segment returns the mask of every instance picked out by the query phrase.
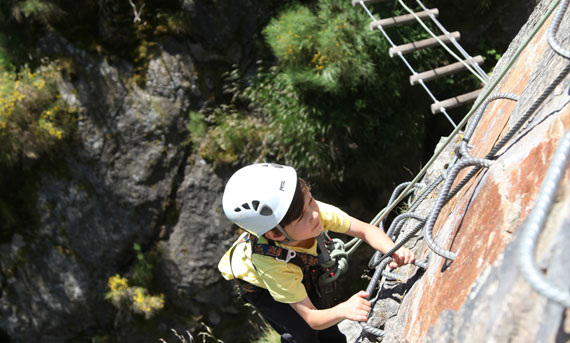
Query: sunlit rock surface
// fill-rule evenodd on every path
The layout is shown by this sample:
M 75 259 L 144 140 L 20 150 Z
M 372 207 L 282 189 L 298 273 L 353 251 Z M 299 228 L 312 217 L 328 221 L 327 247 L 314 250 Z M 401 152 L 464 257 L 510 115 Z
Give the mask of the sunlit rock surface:
M 419 259 L 429 258 L 429 267 L 416 282 L 396 292 L 396 296 L 404 295 L 397 313 L 390 309 L 396 301 L 393 292 L 383 291 L 392 296 L 377 303 L 374 316 L 387 316 L 383 322 L 385 331 L 384 342 L 566 342 L 570 337 L 570 328 L 568 311 L 535 292 L 521 274 L 518 264 L 517 248 L 520 234 L 526 218 L 532 209 L 560 137 L 570 128 L 570 77 L 566 74 L 556 88 L 549 93 L 534 113 L 511 140 L 498 153 L 494 163 L 489 169 L 481 171 L 453 198 L 444 206 L 435 224 L 434 234 L 440 247 L 457 253 L 457 258 L 451 262 L 433 253 L 421 238 L 415 247 Z M 488 106 L 470 142 L 474 148 L 469 151 L 473 156 L 484 157 L 491 149 L 533 104 L 570 61 L 554 52 L 547 42 L 547 32 L 553 18 L 553 13 L 491 93 L 510 92 L 520 96 L 520 101 L 496 100 Z M 546 224 L 539 239 L 535 256 L 539 267 L 557 288 L 568 291 L 570 287 L 570 253 L 567 248 L 570 244 L 570 169 L 568 165 Z M 491 80 L 496 80 L 512 56 L 554 1 L 543 1 L 538 6 L 495 69 Z M 556 37 L 561 47 L 570 47 L 570 10 L 564 16 Z M 450 151 L 444 153 L 422 182 L 429 185 L 441 172 L 441 166 L 450 161 Z M 417 211 L 423 215 L 430 212 L 441 185 Z M 349 323 L 342 323 L 352 342 L 362 333 L 360 327 Z M 400 272 L 411 276 L 418 276 L 415 268 L 400 268 Z M 459 173 L 455 184 L 466 175 L 466 169 Z M 377 338 L 366 336 L 362 341 L 374 342 Z

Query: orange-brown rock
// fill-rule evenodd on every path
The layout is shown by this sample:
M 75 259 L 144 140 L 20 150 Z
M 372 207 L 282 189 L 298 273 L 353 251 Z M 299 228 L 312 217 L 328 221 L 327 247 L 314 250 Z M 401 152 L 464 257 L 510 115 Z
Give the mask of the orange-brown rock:
M 430 250 L 422 239 L 417 244 L 416 253 L 419 258 L 429 258 L 429 266 L 422 275 L 413 267 L 408 272 L 418 278 L 402 300 L 397 316 L 386 321 L 384 342 L 567 342 L 570 338 L 568 311 L 537 293 L 522 276 L 518 264 L 517 249 L 521 230 L 538 197 L 541 185 L 560 139 L 570 127 L 570 75 L 563 75 L 563 79 L 545 98 L 513 138 L 498 152 L 491 167 L 482 170 L 472 179 L 442 208 L 433 230 L 435 238 L 440 246 L 457 254 L 454 262 L 441 257 Z M 486 109 L 470 141 L 472 155 L 483 158 L 531 107 L 570 61 L 555 52 L 548 43 L 548 33 L 554 14 L 549 16 L 510 68 L 505 69 L 514 52 L 555 2 L 546 0 L 541 2 L 495 69 L 492 80 L 496 80 L 504 69 L 505 73 L 491 93 L 510 92 L 520 96 L 519 102 L 501 99 L 493 101 Z M 553 206 L 539 239 L 535 259 L 551 281 L 563 290 L 570 289 L 570 169 L 568 165 Z M 570 9 L 564 14 L 556 39 L 562 47 L 570 48 Z M 450 161 L 451 147 L 427 173 L 423 183 L 430 184 L 442 171 L 442 166 Z M 428 214 L 441 187 L 439 186 L 418 211 Z M 467 174 L 468 168 L 459 173 L 455 185 Z M 383 306 L 380 300 L 376 311 Z

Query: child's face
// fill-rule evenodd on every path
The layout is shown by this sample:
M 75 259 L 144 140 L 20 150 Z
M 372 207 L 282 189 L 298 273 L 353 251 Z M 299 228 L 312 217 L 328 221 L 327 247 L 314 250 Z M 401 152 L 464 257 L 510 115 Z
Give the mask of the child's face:
M 286 232 L 296 241 L 301 241 L 310 238 L 316 237 L 320 234 L 322 227 L 320 222 L 319 209 L 318 205 L 309 190 L 305 190 L 304 193 L 305 207 L 302 216 L 297 220 L 285 226 Z

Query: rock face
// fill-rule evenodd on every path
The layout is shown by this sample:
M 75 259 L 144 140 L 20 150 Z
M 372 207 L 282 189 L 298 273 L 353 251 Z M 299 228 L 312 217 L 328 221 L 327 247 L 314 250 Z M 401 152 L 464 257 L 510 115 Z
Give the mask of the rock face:
M 525 220 L 536 204 L 541 185 L 560 139 L 570 128 L 570 94 L 569 59 L 555 52 L 548 42 L 548 30 L 553 20 L 553 13 L 538 30 L 512 66 L 508 68 L 507 63 L 555 1 L 542 1 L 514 41 L 495 69 L 492 80 L 500 80 L 490 95 L 502 92 L 512 93 L 520 97 L 518 101 L 503 99 L 494 100 L 485 110 L 469 143 L 474 147 L 468 151 L 474 156 L 483 158 L 526 113 L 531 114 L 514 136 L 493 158 L 494 163 L 477 174 L 442 208 L 433 229 L 436 242 L 444 249 L 458 254 L 454 261 L 443 258 L 429 249 L 423 237 L 414 242 L 417 256 L 421 259 L 429 259 L 428 267 L 422 274 L 415 268 L 401 268 L 412 280 L 396 291 L 390 282 L 383 288 L 384 298 L 376 304 L 375 317 L 388 314 L 383 321 L 385 333 L 382 342 L 564 342 L 570 338 L 567 309 L 537 293 L 521 274 L 518 251 Z M 546 223 L 538 240 L 534 261 L 552 285 L 566 292 L 570 289 L 570 256 L 566 247 L 570 244 L 568 232 L 570 221 L 570 166 L 566 165 L 562 180 Z M 563 47 L 570 47 L 570 11 L 566 10 L 554 39 Z M 431 168 L 422 182 L 427 185 L 434 181 L 444 170 L 442 166 L 450 162 L 451 151 L 441 153 L 441 157 Z M 433 204 L 441 189 L 441 184 L 416 212 L 426 217 L 433 209 Z M 395 302 L 394 295 L 404 295 L 398 310 L 391 310 Z M 455 180 L 454 186 L 466 175 L 468 168 L 461 171 Z M 454 147 L 461 142 L 456 138 L 449 146 Z M 368 336 L 364 341 L 376 341 Z
M 223 181 L 198 157 L 192 157 L 192 147 L 184 143 L 188 136 L 186 125 L 189 111 L 200 109 L 216 89 L 221 73 L 229 70 L 233 64 L 251 65 L 255 60 L 252 38 L 270 15 L 271 1 L 254 1 L 218 4 L 207 1 L 186 1 L 181 6 L 192 18 L 192 39 L 182 42 L 167 37 L 158 41 L 149 62 L 144 89 L 132 82 L 133 67 L 130 63 L 87 53 L 75 47 L 55 32 L 48 34 L 38 45 L 42 53 L 70 57 L 76 66 L 74 78 L 61 80 L 60 89 L 61 97 L 79 109 L 76 145 L 59 160 L 57 170 L 42 172 L 37 195 L 37 206 L 40 222 L 38 229 L 26 235 L 17 234 L 0 246 L 0 340 L 7 339 L 13 342 L 38 342 L 89 341 L 97 337 L 113 341 L 136 342 L 170 338 L 170 327 L 182 332 L 192 329 L 189 318 L 206 317 L 202 320 L 213 326 L 243 310 L 243 306 L 235 307 L 230 285 L 222 284 L 215 265 L 235 233 L 220 208 Z M 124 319 L 104 297 L 108 290 L 107 281 L 111 275 L 128 273 L 135 259 L 133 243 L 139 243 L 144 253 L 155 251 L 162 257 L 155 267 L 157 291 L 165 293 L 168 314 L 151 322 L 137 323 L 136 319 Z M 198 75 L 197 63 L 203 72 Z

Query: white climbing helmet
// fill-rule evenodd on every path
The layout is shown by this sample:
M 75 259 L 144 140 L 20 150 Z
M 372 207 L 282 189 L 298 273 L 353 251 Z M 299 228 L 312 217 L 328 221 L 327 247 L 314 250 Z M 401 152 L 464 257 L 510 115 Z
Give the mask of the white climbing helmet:
M 271 163 L 260 163 L 243 167 L 233 174 L 226 185 L 222 201 L 225 215 L 233 222 L 244 229 L 259 236 L 276 227 L 286 214 L 292 201 L 297 185 L 297 174 L 294 168 Z

